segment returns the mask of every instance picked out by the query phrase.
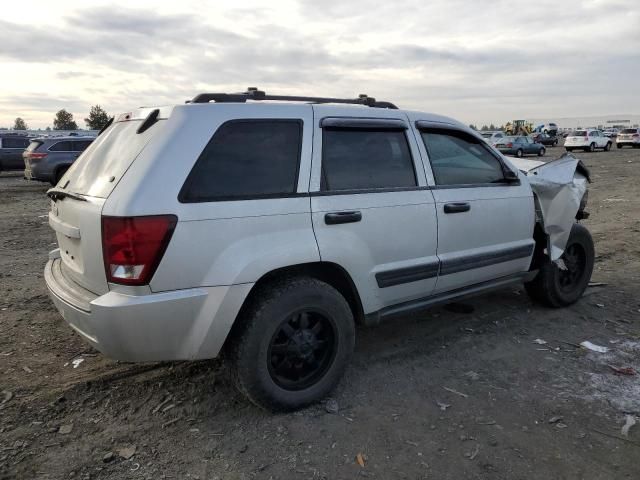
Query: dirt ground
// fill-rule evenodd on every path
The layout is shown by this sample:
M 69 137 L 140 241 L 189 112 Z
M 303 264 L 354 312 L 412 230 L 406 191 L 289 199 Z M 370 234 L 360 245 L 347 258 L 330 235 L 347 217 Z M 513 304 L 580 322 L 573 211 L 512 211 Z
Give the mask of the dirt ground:
M 593 178 L 589 199 L 590 219 L 585 222 L 594 235 L 597 255 L 593 281 L 605 284 L 589 288 L 584 298 L 569 309 L 551 310 L 532 304 L 522 289 L 512 288 L 467 301 L 463 306 L 434 309 L 427 314 L 358 331 L 355 359 L 332 398 L 338 405 L 337 413 L 322 403 L 296 413 L 275 415 L 259 410 L 234 391 L 218 361 L 136 365 L 115 362 L 88 348 L 60 317 L 47 297 L 42 274 L 48 251 L 54 248 L 54 236 L 47 224 L 46 184 L 24 182 L 18 172 L 0 174 L 0 478 L 41 479 L 351 479 L 361 477 L 383 479 L 601 479 L 640 478 L 640 425 L 631 427 L 626 437 L 620 432 L 626 420 L 640 414 L 640 150 L 629 150 L 576 154 L 590 167 Z M 585 340 L 610 348 L 608 353 L 594 353 L 575 346 Z M 639 375 L 618 374 L 613 368 L 632 367 Z M 560 156 L 561 148 L 549 148 L 548 157 Z

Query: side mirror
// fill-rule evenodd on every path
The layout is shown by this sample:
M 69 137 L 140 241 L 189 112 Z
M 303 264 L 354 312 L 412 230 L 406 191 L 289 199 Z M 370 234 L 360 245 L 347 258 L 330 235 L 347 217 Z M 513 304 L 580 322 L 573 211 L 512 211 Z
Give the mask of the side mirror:
M 518 174 L 510 169 L 507 169 L 504 176 L 506 182 L 509 183 L 518 183 L 519 179 Z

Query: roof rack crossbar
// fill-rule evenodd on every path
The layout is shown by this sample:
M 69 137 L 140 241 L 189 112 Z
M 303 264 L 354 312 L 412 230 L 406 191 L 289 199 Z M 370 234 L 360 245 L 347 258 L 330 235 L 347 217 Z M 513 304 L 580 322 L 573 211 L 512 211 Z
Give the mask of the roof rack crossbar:
M 384 101 L 376 101 L 376 99 L 363 94 L 354 99 L 347 99 L 324 97 L 294 96 L 278 95 L 269 95 L 264 92 L 254 87 L 249 87 L 246 92 L 238 93 L 203 93 L 198 95 L 186 103 L 208 103 L 212 101 L 219 103 L 226 103 L 230 102 L 239 103 L 244 103 L 248 100 L 259 101 L 265 100 L 286 101 L 320 103 L 353 104 L 363 105 L 376 108 L 382 108 L 395 109 L 399 108 L 392 103 Z

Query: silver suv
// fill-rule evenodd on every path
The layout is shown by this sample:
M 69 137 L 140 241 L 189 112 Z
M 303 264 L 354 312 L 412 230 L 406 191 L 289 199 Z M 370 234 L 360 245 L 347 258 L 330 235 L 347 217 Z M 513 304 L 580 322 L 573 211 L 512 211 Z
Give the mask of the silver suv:
M 548 256 L 557 246 L 541 218 L 547 202 L 535 197 L 528 177 L 484 142 L 481 136 L 457 121 L 437 115 L 402 110 L 364 95 L 356 99 L 272 96 L 252 89 L 243 94 L 202 94 L 182 106 L 139 109 L 119 116 L 92 144 L 48 194 L 52 198 L 49 219 L 60 247 L 52 252 L 44 274 L 53 302 L 71 327 L 96 348 L 115 359 L 133 361 L 209 359 L 224 353 L 239 389 L 256 404 L 271 410 L 292 410 L 322 398 L 338 383 L 353 352 L 356 324 L 371 325 L 461 297 L 522 281 L 533 298 L 553 307 L 567 306 L 580 298 L 591 276 L 594 254 L 591 236 L 573 217 L 584 215 L 584 199 L 578 197 L 554 263 Z M 571 199 L 562 196 L 562 209 L 571 210 Z

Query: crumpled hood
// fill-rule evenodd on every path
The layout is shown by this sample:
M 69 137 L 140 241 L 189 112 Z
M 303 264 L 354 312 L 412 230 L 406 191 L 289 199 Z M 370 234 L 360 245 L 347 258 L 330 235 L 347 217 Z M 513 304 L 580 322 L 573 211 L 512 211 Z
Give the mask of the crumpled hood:
M 545 163 L 533 161 L 528 165 L 520 161 L 514 163 L 513 159 L 509 159 L 516 167 L 525 172 L 531 187 L 537 198 L 542 216 L 544 230 L 549 235 L 550 257 L 553 261 L 560 259 L 566 245 L 579 208 L 590 181 L 588 170 L 580 160 L 570 154 L 564 154 L 561 158 Z M 528 168 L 532 164 L 539 164 Z

